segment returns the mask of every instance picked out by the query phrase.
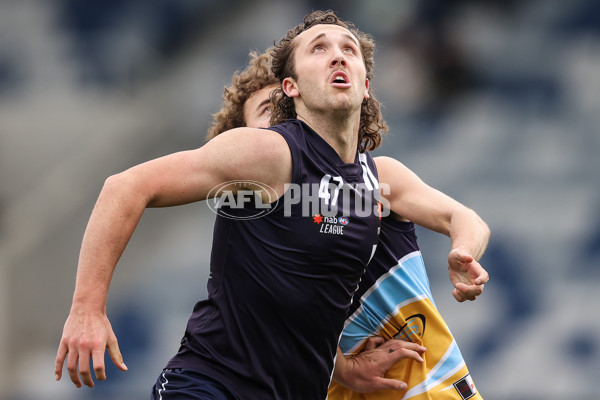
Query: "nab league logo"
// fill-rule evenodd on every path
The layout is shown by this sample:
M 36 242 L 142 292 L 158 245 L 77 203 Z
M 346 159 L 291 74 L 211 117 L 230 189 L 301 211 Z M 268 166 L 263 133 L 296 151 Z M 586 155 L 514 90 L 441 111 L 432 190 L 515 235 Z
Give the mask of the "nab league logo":
M 207 205 L 214 213 L 226 218 L 241 220 L 249 220 L 263 217 L 271 213 L 277 206 L 279 199 L 274 189 L 263 183 L 255 181 L 230 181 L 218 185 L 211 189 L 207 197 Z M 238 215 L 235 210 L 248 210 L 242 215 Z
M 331 217 L 320 214 L 318 214 L 312 217 L 314 223 L 319 224 L 319 231 L 320 233 L 340 235 L 344 235 L 344 227 L 348 225 L 350 221 L 349 217 L 345 216 L 335 217 Z

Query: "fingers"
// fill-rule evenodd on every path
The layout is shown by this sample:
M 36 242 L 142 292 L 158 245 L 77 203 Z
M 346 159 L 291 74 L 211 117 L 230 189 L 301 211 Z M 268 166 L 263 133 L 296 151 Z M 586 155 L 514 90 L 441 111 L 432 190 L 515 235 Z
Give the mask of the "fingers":
M 455 289 L 460 293 L 468 297 L 474 296 L 478 296 L 482 294 L 484 289 L 484 285 L 482 284 L 478 285 L 474 284 L 475 285 L 468 285 L 460 282 L 455 285 Z
M 127 371 L 129 369 L 124 362 L 123 357 L 120 351 L 116 338 L 115 338 L 109 342 L 107 346 L 108 352 L 111 359 L 116 366 L 123 371 Z
M 456 301 L 457 301 L 460 303 L 464 302 L 466 300 L 455 287 L 452 291 L 452 294 Z
M 407 389 L 408 387 L 407 383 L 399 380 L 380 377 L 374 379 L 374 384 L 375 390 L 387 389 L 392 390 L 397 390 L 402 391 Z
M 384 344 L 385 343 L 385 339 L 383 337 L 379 336 L 372 336 L 367 339 L 365 346 L 364 351 L 367 351 L 372 350 Z
M 104 348 L 100 349 L 96 349 L 92 351 L 92 362 L 95 376 L 99 380 L 106 380 L 105 366 L 104 361 Z
M 69 347 L 61 345 L 58 352 L 55 368 L 55 375 L 57 380 L 60 379 L 62 372 L 62 367 L 65 357 L 68 352 L 67 368 L 70 378 L 74 385 L 79 389 L 83 384 L 89 387 L 93 387 L 94 383 L 91 375 L 90 364 L 90 357 L 92 360 L 93 366 L 97 379 L 102 380 L 106 379 L 104 371 L 104 349 L 99 350 L 97 349 L 90 352 L 89 347 L 84 342 L 77 346 L 73 344 Z
M 104 358 L 104 348 L 95 347 L 91 352 L 85 344 L 80 345 L 78 351 L 74 345 L 69 352 L 67 345 L 61 342 L 57 354 L 55 366 L 55 376 L 56 380 L 60 380 L 62 376 L 62 368 L 68 353 L 67 368 L 70 377 L 75 386 L 79 388 L 84 384 L 89 387 L 93 387 L 94 383 L 91 375 L 90 366 L 90 356 L 92 362 L 94 373 L 97 380 L 106 380 L 106 376 Z M 123 371 L 127 371 L 128 369 L 124 362 L 115 337 L 107 347 L 110 356 L 114 364 Z
M 479 285 L 482 285 L 488 282 L 490 278 L 489 275 L 485 269 L 481 268 L 482 270 L 481 274 L 475 279 L 475 283 Z
M 63 366 L 67 355 L 67 347 L 65 343 L 61 341 L 61 342 L 58 349 L 55 364 L 55 378 L 57 381 L 61 379 Z
M 93 387 L 94 383 L 91 376 L 90 364 L 90 360 L 91 354 L 87 348 L 84 343 L 84 345 L 80 346 L 79 353 L 79 373 L 81 380 L 83 384 L 89 387 Z M 77 375 L 77 371 L 75 369 L 74 373 Z
M 390 357 L 389 356 L 390 365 L 392 365 L 404 358 L 410 358 L 418 362 L 424 362 L 422 355 L 426 350 L 426 348 L 416 343 L 409 342 L 398 340 L 397 343 L 393 343 L 389 348 L 388 352 Z
M 482 294 L 484 289 L 484 284 L 489 281 L 489 275 L 485 269 L 475 260 L 469 256 L 472 262 L 464 263 L 456 262 L 460 257 L 460 253 L 452 251 L 449 260 L 450 279 L 454 286 L 452 294 L 455 299 L 460 302 L 467 300 L 472 301 Z
M 456 300 L 460 302 L 467 300 L 471 301 L 476 300 L 477 297 L 483 293 L 484 288 L 484 284 L 476 285 L 468 285 L 461 283 L 457 283 L 453 289 L 452 293 Z
M 488 282 L 490 278 L 488 272 L 483 268 L 479 262 L 475 261 L 469 264 L 468 270 L 471 275 L 470 280 L 473 284 L 478 285 L 482 285 Z
M 416 343 L 396 339 L 392 339 L 369 350 L 363 351 L 349 358 L 348 359 L 350 367 L 342 374 L 337 375 L 343 378 L 343 382 L 336 378 L 339 382 L 355 391 L 362 393 L 366 393 L 381 389 L 402 390 L 406 390 L 407 386 L 406 383 L 398 380 L 384 378 L 387 371 L 395 364 L 402 359 L 409 358 L 419 362 L 423 362 L 422 354 L 426 351 L 426 348 Z M 365 345 L 365 349 L 381 342 L 385 338 L 374 338 L 370 342 Z
M 65 361 L 70 378 L 74 385 L 79 388 L 83 385 L 94 387 L 91 367 L 97 380 L 106 380 L 106 372 L 104 358 L 104 353 L 107 349 L 113 362 L 119 369 L 126 371 L 127 367 L 124 363 L 115 335 L 105 314 L 72 312 L 67 319 L 63 331 L 63 335 L 58 348 L 55 366 L 55 377 L 58 381 L 62 376 L 62 369 Z
M 383 345 L 379 346 L 383 349 L 387 349 L 395 351 L 403 348 L 415 351 L 422 353 L 426 351 L 425 347 L 417 343 L 399 339 L 391 339 L 386 341 Z
M 79 358 L 78 353 L 73 347 L 72 349 L 68 351 L 67 370 L 69 374 L 71 380 L 75 385 L 78 389 L 82 386 L 79 378 L 77 366 Z

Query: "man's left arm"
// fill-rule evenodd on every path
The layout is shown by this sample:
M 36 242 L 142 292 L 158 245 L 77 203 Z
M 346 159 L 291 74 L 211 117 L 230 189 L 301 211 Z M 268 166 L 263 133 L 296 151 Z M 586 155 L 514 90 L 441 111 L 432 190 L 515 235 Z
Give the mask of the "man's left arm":
M 447 235 L 452 240 L 451 250 L 448 256 L 448 265 L 450 278 L 454 287 L 452 293 L 457 301 L 474 300 L 483 292 L 484 285 L 489 279 L 489 275 L 478 261 L 483 254 L 489 241 L 490 231 L 488 227 L 476 212 L 450 197 L 426 184 L 412 171 L 398 161 L 388 157 L 376 157 L 375 160 L 384 199 L 393 213 L 409 220 L 423 227 Z

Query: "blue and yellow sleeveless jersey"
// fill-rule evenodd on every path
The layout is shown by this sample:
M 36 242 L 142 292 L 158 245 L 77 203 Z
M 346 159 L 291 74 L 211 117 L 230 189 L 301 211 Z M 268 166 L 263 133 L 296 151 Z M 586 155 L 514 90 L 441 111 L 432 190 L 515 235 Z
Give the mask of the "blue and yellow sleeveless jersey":
M 402 380 L 408 384 L 408 390 L 401 392 L 386 389 L 370 393 L 356 393 L 332 381 L 329 392 L 328 400 L 393 400 L 405 399 L 420 400 L 447 400 L 482 399 L 476 389 L 455 339 L 438 310 L 433 299 L 423 259 L 417 243 L 414 224 L 387 217 L 382 220 L 378 248 L 363 277 L 353 302 L 340 342 L 340 347 L 346 356 L 355 355 L 363 349 L 367 338 L 374 336 L 412 341 L 425 346 L 424 364 L 410 359 L 402 359 L 387 372 L 386 377 Z

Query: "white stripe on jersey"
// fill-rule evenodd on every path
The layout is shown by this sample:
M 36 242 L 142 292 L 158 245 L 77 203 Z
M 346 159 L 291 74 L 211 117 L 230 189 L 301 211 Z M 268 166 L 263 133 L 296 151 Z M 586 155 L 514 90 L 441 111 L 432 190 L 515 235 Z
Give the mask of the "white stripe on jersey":
M 362 168 L 363 174 L 363 180 L 368 190 L 379 190 L 379 185 L 378 181 L 373 173 L 370 169 L 367 162 L 367 157 L 366 153 L 359 153 L 359 162 Z

